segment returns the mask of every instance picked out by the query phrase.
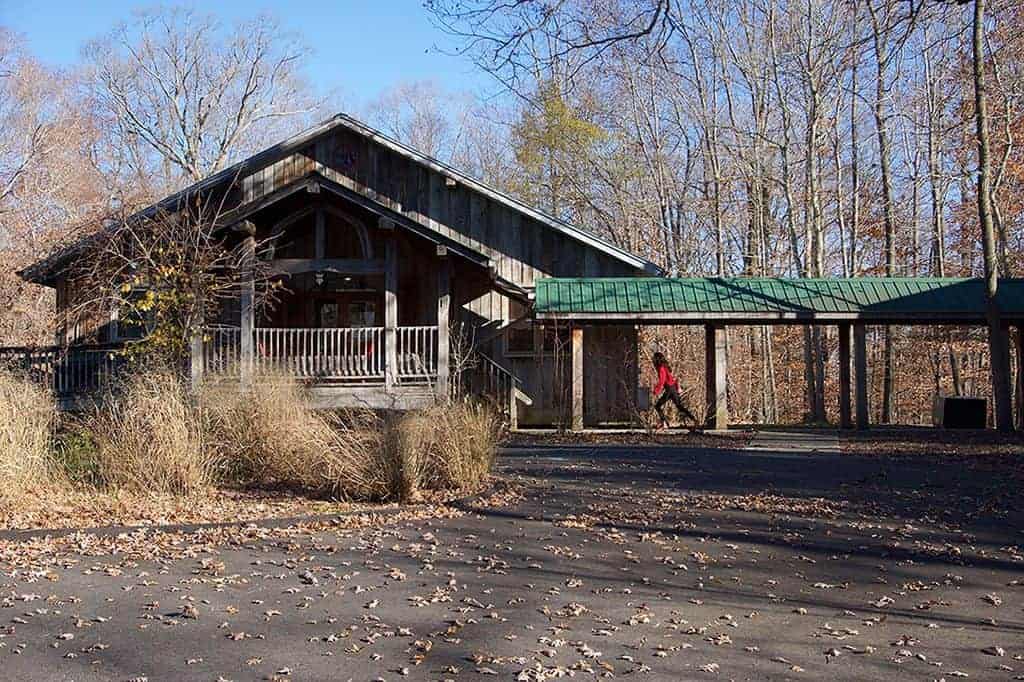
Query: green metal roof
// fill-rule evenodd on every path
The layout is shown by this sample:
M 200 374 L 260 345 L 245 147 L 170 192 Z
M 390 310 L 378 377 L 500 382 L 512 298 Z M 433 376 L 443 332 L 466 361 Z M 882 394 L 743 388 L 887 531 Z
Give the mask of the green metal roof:
M 534 313 L 540 319 L 681 321 L 724 320 L 763 322 L 768 321 L 833 320 L 973 322 L 985 319 L 984 280 L 949 278 L 884 278 L 878 277 L 801 279 L 737 278 L 595 278 L 575 279 L 559 278 L 539 279 L 536 284 Z M 1001 312 L 1008 318 L 1024 319 L 1024 279 L 1000 279 L 998 299 Z

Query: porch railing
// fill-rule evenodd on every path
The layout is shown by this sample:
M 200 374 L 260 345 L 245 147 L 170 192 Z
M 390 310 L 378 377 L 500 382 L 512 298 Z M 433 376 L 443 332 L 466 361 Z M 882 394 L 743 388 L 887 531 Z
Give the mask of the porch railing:
M 272 328 L 260 327 L 253 331 L 253 365 L 256 373 L 283 372 L 303 379 L 331 381 L 384 381 L 387 373 L 385 346 L 386 333 L 384 327 L 348 328 Z M 396 327 L 396 359 L 395 376 L 398 381 L 417 382 L 436 378 L 438 371 L 438 328 L 434 326 Z M 230 376 L 238 373 L 241 360 L 241 331 L 237 328 L 211 328 L 204 333 L 203 354 L 203 372 Z
M 397 374 L 398 378 L 419 379 L 425 380 L 437 376 L 438 368 L 438 326 L 411 326 L 397 328 L 397 347 L 398 361 Z
M 254 363 L 257 372 L 279 371 L 303 378 L 332 380 L 339 379 L 384 379 L 385 371 L 382 327 L 361 328 L 255 328 Z
M 202 354 L 204 371 L 214 375 L 229 375 L 237 373 L 241 354 L 241 330 L 236 327 L 212 327 L 206 329 L 203 335 Z
M 126 364 L 126 359 L 121 352 L 122 345 L 105 346 L 37 347 L 0 347 L 0 368 L 21 374 L 53 391 L 58 398 L 86 395 L 100 391 Z

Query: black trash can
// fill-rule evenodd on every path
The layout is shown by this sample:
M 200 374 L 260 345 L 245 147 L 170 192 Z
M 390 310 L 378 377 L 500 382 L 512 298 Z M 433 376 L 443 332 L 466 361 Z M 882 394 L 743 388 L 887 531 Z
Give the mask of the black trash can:
M 933 410 L 933 424 L 942 428 L 959 429 L 984 429 L 987 425 L 987 401 L 983 398 L 952 396 L 940 396 L 936 398 Z

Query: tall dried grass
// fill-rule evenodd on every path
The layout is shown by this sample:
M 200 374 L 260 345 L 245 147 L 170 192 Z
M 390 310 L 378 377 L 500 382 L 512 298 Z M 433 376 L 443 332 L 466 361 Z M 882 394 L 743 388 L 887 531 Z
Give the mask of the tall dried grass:
M 105 486 L 137 493 L 164 493 L 183 495 L 201 491 L 213 482 L 216 463 L 213 453 L 205 446 L 202 426 L 185 387 L 172 371 L 151 371 L 136 373 L 113 388 L 92 411 L 86 424 L 95 448 L 95 458 L 98 477 Z
M 398 496 L 404 500 L 414 499 L 421 490 L 443 490 L 466 491 L 479 487 L 492 469 L 500 431 L 500 421 L 492 410 L 485 406 L 467 402 L 456 402 L 407 413 L 396 418 L 390 426 L 387 444 L 389 457 L 399 474 L 396 478 Z
M 52 435 L 56 412 L 55 403 L 51 394 L 36 383 L 7 372 L 0 372 L 0 497 L 8 500 L 17 498 L 32 487 L 49 483 L 54 473 L 51 458 Z
M 381 423 L 372 413 L 356 412 L 340 415 L 314 410 L 303 387 L 292 378 L 284 375 L 265 375 L 256 378 L 250 392 L 210 389 L 200 398 L 210 444 L 218 453 L 225 466 L 226 475 L 234 481 L 264 485 L 277 484 L 303 489 L 338 498 L 367 500 L 388 498 L 391 485 L 389 469 L 381 460 Z
M 417 499 L 421 490 L 465 490 L 477 487 L 489 473 L 494 457 L 500 424 L 495 415 L 484 407 L 460 403 L 407 413 L 389 420 L 368 411 L 327 412 L 314 409 L 304 388 L 288 375 L 258 376 L 250 392 L 211 388 L 200 398 L 208 442 L 217 452 L 228 480 L 259 485 L 282 485 L 340 499 L 385 501 Z

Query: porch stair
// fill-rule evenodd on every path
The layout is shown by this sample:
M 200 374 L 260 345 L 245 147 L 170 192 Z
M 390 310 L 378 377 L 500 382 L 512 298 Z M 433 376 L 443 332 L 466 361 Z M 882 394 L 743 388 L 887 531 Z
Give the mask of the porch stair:
M 529 406 L 533 404 L 532 397 L 522 390 L 520 380 L 510 371 L 483 352 L 474 349 L 470 355 L 469 360 L 457 380 L 451 383 L 453 395 L 462 394 L 487 401 L 493 405 L 508 421 L 510 428 L 517 429 L 517 410 L 520 403 Z

